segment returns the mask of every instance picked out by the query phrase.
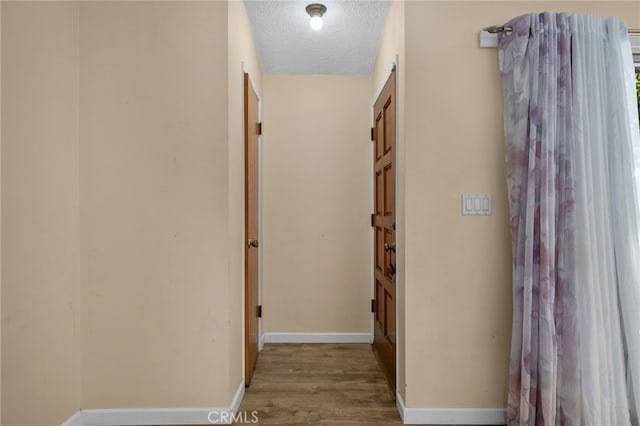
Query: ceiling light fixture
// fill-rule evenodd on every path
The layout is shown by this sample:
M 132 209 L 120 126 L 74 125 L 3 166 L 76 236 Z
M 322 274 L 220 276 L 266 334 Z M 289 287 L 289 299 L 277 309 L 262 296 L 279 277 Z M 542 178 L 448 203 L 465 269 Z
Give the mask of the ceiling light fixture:
M 322 17 L 326 12 L 327 9 L 325 5 L 317 3 L 313 3 L 306 6 L 305 10 L 309 14 L 310 18 L 310 25 L 313 30 L 317 31 L 321 29 L 323 25 Z

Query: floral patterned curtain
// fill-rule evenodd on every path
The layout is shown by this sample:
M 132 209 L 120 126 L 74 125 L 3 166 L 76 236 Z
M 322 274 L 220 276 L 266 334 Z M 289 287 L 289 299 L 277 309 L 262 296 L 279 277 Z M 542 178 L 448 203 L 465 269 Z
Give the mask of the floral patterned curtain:
M 640 186 L 640 136 L 636 116 L 626 82 L 632 82 L 631 50 L 624 26 L 615 19 L 604 21 L 597 17 L 547 13 L 520 16 L 507 24 L 513 31 L 499 36 L 499 54 L 504 96 L 505 150 L 512 239 L 513 271 L 513 322 L 508 407 L 509 425 L 587 425 L 612 426 L 637 425 L 640 390 L 640 206 L 637 193 Z

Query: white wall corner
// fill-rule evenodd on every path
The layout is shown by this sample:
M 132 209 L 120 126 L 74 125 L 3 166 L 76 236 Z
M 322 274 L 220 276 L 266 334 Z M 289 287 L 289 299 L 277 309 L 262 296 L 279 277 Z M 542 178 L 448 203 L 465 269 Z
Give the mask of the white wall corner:
M 122 409 L 93 409 L 79 410 L 61 426 L 135 426 L 162 425 L 194 425 L 217 424 L 233 424 L 233 420 L 239 410 L 245 391 L 244 381 L 241 381 L 229 407 L 193 408 L 144 408 Z
M 265 344 L 266 343 L 370 343 L 372 338 L 371 333 L 290 333 L 284 332 L 280 333 L 276 332 L 272 332 L 263 334 Z

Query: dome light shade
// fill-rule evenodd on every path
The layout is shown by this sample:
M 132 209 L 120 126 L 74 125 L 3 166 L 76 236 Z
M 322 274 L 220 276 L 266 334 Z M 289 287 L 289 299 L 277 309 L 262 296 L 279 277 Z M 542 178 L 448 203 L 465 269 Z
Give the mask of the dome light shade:
M 310 25 L 313 30 L 317 31 L 321 29 L 323 25 L 322 17 L 328 8 L 322 4 L 314 3 L 306 6 L 305 10 L 309 14 L 310 18 Z
M 319 16 L 312 16 L 310 20 L 310 25 L 313 30 L 319 30 L 322 28 L 323 24 L 322 18 Z

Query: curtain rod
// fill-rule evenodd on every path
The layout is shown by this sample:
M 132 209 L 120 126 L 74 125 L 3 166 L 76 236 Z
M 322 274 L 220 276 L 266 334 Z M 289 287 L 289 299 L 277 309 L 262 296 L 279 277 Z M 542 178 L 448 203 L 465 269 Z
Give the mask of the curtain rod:
M 509 34 L 513 31 L 513 27 L 507 26 L 501 26 L 496 25 L 488 27 L 487 27 L 482 30 L 492 34 L 503 33 Z
M 513 32 L 513 27 L 507 26 L 501 26 L 495 25 L 483 29 L 483 31 L 486 31 L 492 34 L 503 33 L 509 34 Z M 635 34 L 633 35 L 639 34 L 640 36 L 640 29 L 629 29 L 628 32 L 630 34 Z

